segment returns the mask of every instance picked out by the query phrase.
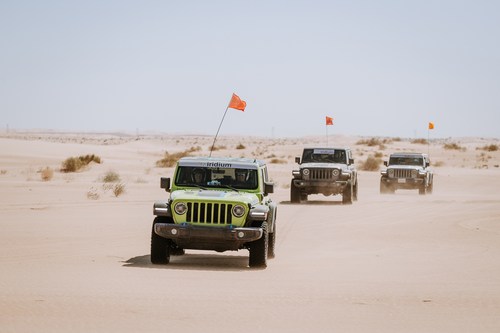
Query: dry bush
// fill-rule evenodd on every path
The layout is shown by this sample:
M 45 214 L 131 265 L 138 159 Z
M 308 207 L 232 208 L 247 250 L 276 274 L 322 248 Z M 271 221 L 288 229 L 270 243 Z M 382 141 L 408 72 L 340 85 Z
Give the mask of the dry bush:
M 358 140 L 360 141 L 356 142 L 356 145 L 366 145 L 370 147 L 375 146 L 383 146 L 383 148 L 385 144 L 391 143 L 391 140 L 389 139 L 371 138 L 372 139 Z
M 490 145 L 483 146 L 483 147 L 477 149 L 488 151 L 490 152 L 494 151 L 498 151 L 499 149 L 498 145 L 494 144 L 490 144 Z
M 413 144 L 428 144 L 428 141 L 425 139 L 421 138 L 419 139 L 414 139 L 410 142 Z
M 96 155 L 93 154 L 89 155 L 84 155 L 76 157 L 70 157 L 63 161 L 61 169 L 62 172 L 76 172 L 80 170 L 82 168 L 92 162 L 94 162 L 100 164 L 101 162 L 101 158 Z
M 243 144 L 239 143 L 236 147 L 237 150 L 246 149 L 246 148 Z
M 464 147 L 462 147 L 455 143 L 446 143 L 448 144 L 444 144 L 443 148 L 447 150 L 453 150 L 466 151 L 466 148 Z
M 122 183 L 117 183 L 113 188 L 113 195 L 114 193 L 115 197 L 118 197 L 124 193 L 125 193 L 125 185 Z
M 156 161 L 156 166 L 159 167 L 173 167 L 179 159 L 183 157 L 190 156 L 192 152 L 198 151 L 202 148 L 198 147 L 191 147 L 191 148 L 185 151 L 170 154 L 167 152 L 165 152 L 165 157 L 160 160 Z
M 97 200 L 101 197 L 100 196 L 97 189 L 93 187 L 91 187 L 91 188 L 87 193 L 87 198 L 93 200 Z
M 437 161 L 435 162 L 434 162 L 431 164 L 435 167 L 440 167 L 444 166 L 445 163 L 442 161 Z
M 1 171 L 0 169 L 0 174 L 3 175 L 5 175 L 7 172 L 7 170 L 3 169 Z
M 211 145 L 208 149 L 210 152 L 210 150 L 215 151 L 224 150 L 228 148 L 224 145 L 219 145 L 221 146 L 213 146 L 213 149 Z
M 54 170 L 49 167 L 44 167 L 40 172 L 42 181 L 48 181 L 52 180 L 52 179 L 54 175 Z
M 286 160 L 278 158 L 275 158 L 271 159 L 269 163 L 272 164 L 286 164 L 287 162 Z
M 105 183 L 113 183 L 118 182 L 120 181 L 120 177 L 118 173 L 114 171 L 109 171 L 103 176 L 102 181 Z
M 371 156 L 368 156 L 366 160 L 360 165 L 359 169 L 365 171 L 378 171 L 382 162 L 383 161 L 379 158 L 376 158 L 370 155 Z
M 375 152 L 374 157 L 377 158 L 382 158 L 383 157 L 383 153 L 379 152 Z

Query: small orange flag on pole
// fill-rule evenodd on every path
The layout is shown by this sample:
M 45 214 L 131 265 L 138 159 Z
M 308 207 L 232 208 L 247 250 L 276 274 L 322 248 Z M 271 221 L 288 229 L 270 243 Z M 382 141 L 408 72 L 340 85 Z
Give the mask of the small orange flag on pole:
M 215 143 L 220 130 L 222 124 L 226 115 L 228 109 L 231 108 L 239 110 L 244 111 L 244 110 L 246 106 L 246 102 L 241 100 L 237 95 L 233 93 L 230 101 L 225 111 L 214 138 L 212 146 L 210 150 L 210 158 L 214 147 Z
M 326 116 L 326 123 L 327 127 L 329 125 L 333 125 L 333 118 L 331 117 Z
M 244 111 L 246 107 L 246 102 L 240 99 L 237 95 L 233 93 L 232 97 L 229 103 L 228 108 L 231 108 L 239 110 Z
M 429 122 L 428 125 L 428 129 L 430 130 L 434 129 L 434 123 L 433 122 Z

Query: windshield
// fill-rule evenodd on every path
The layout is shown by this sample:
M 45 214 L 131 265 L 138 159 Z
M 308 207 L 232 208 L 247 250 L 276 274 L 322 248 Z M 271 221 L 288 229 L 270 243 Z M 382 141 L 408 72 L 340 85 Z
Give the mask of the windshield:
M 345 164 L 347 162 L 346 158 L 346 154 L 345 150 L 325 149 L 304 149 L 302 160 L 302 163 L 341 163 Z
M 391 157 L 389 161 L 389 165 L 405 165 L 422 166 L 423 164 L 423 158 L 421 157 Z
M 178 186 L 192 186 L 204 188 L 219 188 L 242 189 L 254 189 L 258 188 L 257 169 L 247 169 L 200 167 L 193 167 L 183 166 L 178 168 L 175 183 Z

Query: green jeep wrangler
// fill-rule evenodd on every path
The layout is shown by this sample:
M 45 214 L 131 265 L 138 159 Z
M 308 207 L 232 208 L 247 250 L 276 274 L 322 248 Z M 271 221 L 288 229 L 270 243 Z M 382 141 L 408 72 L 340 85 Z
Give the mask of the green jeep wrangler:
M 160 187 L 170 193 L 170 199 L 154 202 L 154 216 L 151 237 L 151 263 L 156 264 L 168 264 L 172 255 L 184 254 L 184 249 L 212 250 L 220 252 L 231 250 L 249 249 L 249 267 L 267 267 L 267 258 L 273 258 L 275 253 L 277 205 L 267 195 L 273 193 L 274 185 L 269 181 L 266 163 L 256 159 L 205 157 L 185 157 L 178 160 L 174 173 L 173 181 L 169 178 L 161 178 Z

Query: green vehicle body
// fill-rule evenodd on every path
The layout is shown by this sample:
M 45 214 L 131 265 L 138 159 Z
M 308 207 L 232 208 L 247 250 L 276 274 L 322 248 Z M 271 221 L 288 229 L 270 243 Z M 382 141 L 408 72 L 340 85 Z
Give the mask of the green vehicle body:
M 169 264 L 170 255 L 183 254 L 185 249 L 224 251 L 246 249 L 250 250 L 249 263 L 251 267 L 267 267 L 267 259 L 274 257 L 274 249 L 276 237 L 276 218 L 277 206 L 268 195 L 273 192 L 274 185 L 269 181 L 266 163 L 253 159 L 209 157 L 186 157 L 179 160 L 174 171 L 173 179 L 161 178 L 160 187 L 171 193 L 167 200 L 155 202 L 153 208 L 155 217 L 151 235 L 151 261 L 155 264 Z M 236 179 L 241 176 L 242 182 Z

